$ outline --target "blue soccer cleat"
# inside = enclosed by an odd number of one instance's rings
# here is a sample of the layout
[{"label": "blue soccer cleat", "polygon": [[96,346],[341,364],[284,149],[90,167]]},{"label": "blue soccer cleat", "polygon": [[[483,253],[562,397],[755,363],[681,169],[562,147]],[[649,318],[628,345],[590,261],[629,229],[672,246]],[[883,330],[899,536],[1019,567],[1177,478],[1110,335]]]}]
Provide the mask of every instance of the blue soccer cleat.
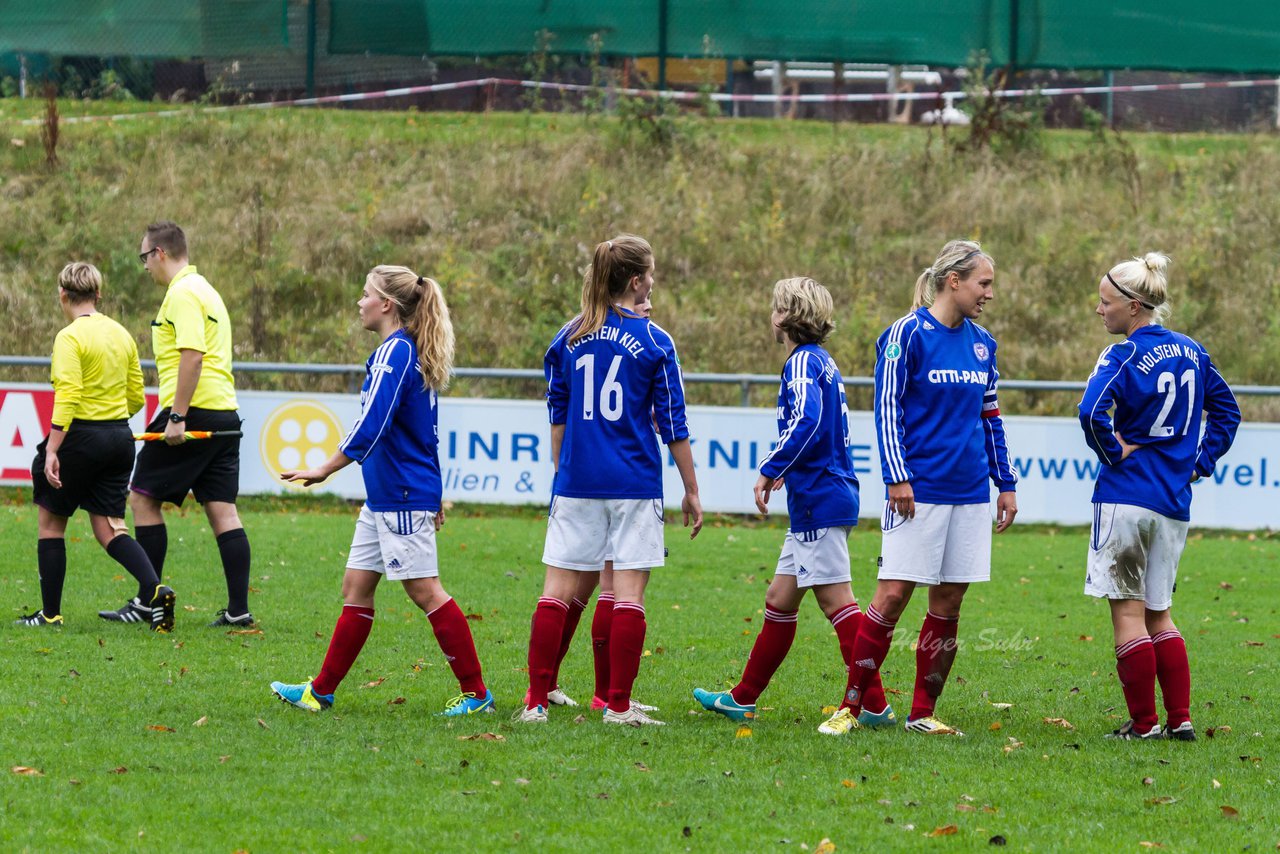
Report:
[{"label": "blue soccer cleat", "polygon": [[886,704],[885,709],[878,713],[873,713],[865,709],[862,710],[857,717],[858,723],[865,728],[878,728],[893,727],[897,722],[896,716],[891,706]]},{"label": "blue soccer cleat", "polygon": [[283,701],[301,709],[312,712],[318,712],[326,710],[332,707],[334,700],[334,694],[327,695],[317,694],[312,691],[312,684],[310,680],[301,684],[287,684],[276,681],[272,682],[270,686],[273,693]]},{"label": "blue soccer cleat", "polygon": [[733,697],[731,691],[713,692],[698,688],[694,688],[693,696],[706,710],[718,713],[734,721],[740,721],[753,720],[756,716],[756,706],[752,704],[739,704]]},{"label": "blue soccer cleat", "polygon": [[479,713],[491,713],[495,711],[495,702],[491,690],[486,690],[484,697],[478,697],[473,693],[464,693],[452,699],[443,711],[437,716],[464,716]]}]

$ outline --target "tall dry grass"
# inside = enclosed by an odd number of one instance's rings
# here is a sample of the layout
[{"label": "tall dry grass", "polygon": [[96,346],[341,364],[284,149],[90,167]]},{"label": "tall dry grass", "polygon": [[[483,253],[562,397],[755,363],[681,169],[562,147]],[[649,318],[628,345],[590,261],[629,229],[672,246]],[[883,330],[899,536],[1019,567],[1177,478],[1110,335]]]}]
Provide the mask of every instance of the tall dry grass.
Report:
[{"label": "tall dry grass", "polygon": [[[909,307],[912,283],[947,238],[978,238],[997,260],[996,298],[985,318],[998,340],[1004,377],[1083,380],[1108,338],[1092,313],[1097,279],[1113,262],[1156,248],[1172,255],[1173,326],[1203,340],[1226,375],[1237,383],[1280,384],[1275,235],[1280,224],[1280,146],[1272,137],[1134,137],[1132,153],[1101,137],[1054,133],[1041,151],[1004,161],[988,153],[954,155],[920,129],[773,122],[684,120],[674,145],[655,148],[615,120],[584,117],[294,111],[66,126],[56,173],[42,167],[39,144],[0,147],[0,308],[9,322],[0,331],[0,353],[45,354],[62,322],[54,301],[56,271],[71,258],[93,261],[106,274],[106,310],[137,332],[144,354],[149,354],[148,323],[162,296],[135,258],[143,224],[170,217],[187,226],[194,261],[229,301],[241,360],[355,362],[372,344],[355,323],[355,300],[366,270],[378,263],[404,263],[443,283],[457,324],[460,366],[539,367],[546,342],[577,306],[582,271],[596,242],[624,230],[646,235],[657,252],[656,318],[678,341],[685,370],[770,373],[781,367],[768,335],[768,296],[775,279],[805,273],[829,285],[836,297],[839,328],[829,346],[847,376],[871,372],[875,336]],[[1068,412],[1071,395],[1011,395],[1006,408],[1024,412]],[[344,389],[342,380],[245,377],[246,384]],[[536,393],[537,386],[458,383],[466,393]],[[735,402],[734,389],[699,389],[701,401]],[[1250,416],[1280,419],[1280,404],[1254,402]]]}]

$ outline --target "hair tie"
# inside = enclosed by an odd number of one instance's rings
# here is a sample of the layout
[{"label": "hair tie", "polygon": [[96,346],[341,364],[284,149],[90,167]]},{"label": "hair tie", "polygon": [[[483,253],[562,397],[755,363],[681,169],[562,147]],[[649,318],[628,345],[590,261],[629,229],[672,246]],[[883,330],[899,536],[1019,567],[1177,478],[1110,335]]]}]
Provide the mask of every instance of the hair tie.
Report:
[{"label": "hair tie", "polygon": [[1111,275],[1109,271],[1105,275],[1108,280],[1117,291],[1127,298],[1137,302],[1146,309],[1150,310],[1154,310],[1155,306],[1119,284]]},{"label": "hair tie", "polygon": [[612,241],[610,240],[605,242],[606,249],[607,251],[611,251],[613,247]]},{"label": "hair tie", "polygon": [[424,285],[425,280],[423,276],[419,275],[416,280],[416,285],[420,287]]}]

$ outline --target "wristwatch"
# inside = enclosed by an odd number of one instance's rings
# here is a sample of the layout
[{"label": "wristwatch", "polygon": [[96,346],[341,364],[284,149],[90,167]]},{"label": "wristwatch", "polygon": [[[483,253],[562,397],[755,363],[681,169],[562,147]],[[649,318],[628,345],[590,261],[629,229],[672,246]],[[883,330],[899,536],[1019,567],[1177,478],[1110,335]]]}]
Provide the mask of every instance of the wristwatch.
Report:
[{"label": "wristwatch", "polygon": [[183,423],[186,419],[186,415],[175,412],[171,412],[168,418],[169,421],[173,423]]}]

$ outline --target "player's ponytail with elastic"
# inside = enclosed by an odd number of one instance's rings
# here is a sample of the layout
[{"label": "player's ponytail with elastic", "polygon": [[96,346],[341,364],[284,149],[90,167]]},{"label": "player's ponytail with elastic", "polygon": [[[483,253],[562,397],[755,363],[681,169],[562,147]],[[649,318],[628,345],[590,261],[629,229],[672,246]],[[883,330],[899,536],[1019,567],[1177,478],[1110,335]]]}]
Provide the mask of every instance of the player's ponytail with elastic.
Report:
[{"label": "player's ponytail with elastic", "polygon": [[1116,264],[1107,274],[1116,290],[1125,298],[1136,301],[1144,309],[1151,312],[1155,323],[1163,323],[1170,313],[1171,307],[1168,301],[1167,286],[1167,269],[1170,259],[1162,253],[1150,252],[1141,257]]},{"label": "player's ponytail with elastic", "polygon": [[647,241],[635,235],[623,234],[597,245],[591,265],[584,278],[580,311],[568,342],[573,344],[585,336],[597,332],[604,324],[613,302],[623,294],[632,278],[637,276],[644,277],[653,261],[652,249]]},{"label": "player's ponytail with elastic", "polygon": [[918,278],[915,285],[912,310],[932,305],[936,297],[938,287],[950,272],[957,272],[961,280],[965,280],[978,265],[979,260],[985,259],[994,267],[994,260],[982,250],[980,244],[975,241],[961,240],[953,240],[945,244],[932,266],[924,270]]},{"label": "player's ponytail with elastic", "polygon": [[446,389],[452,373],[455,339],[449,312],[441,287],[434,279],[420,276],[406,267],[385,265],[379,265],[370,272],[368,282],[380,295],[394,302],[402,328],[415,340],[425,387],[440,390]]}]

